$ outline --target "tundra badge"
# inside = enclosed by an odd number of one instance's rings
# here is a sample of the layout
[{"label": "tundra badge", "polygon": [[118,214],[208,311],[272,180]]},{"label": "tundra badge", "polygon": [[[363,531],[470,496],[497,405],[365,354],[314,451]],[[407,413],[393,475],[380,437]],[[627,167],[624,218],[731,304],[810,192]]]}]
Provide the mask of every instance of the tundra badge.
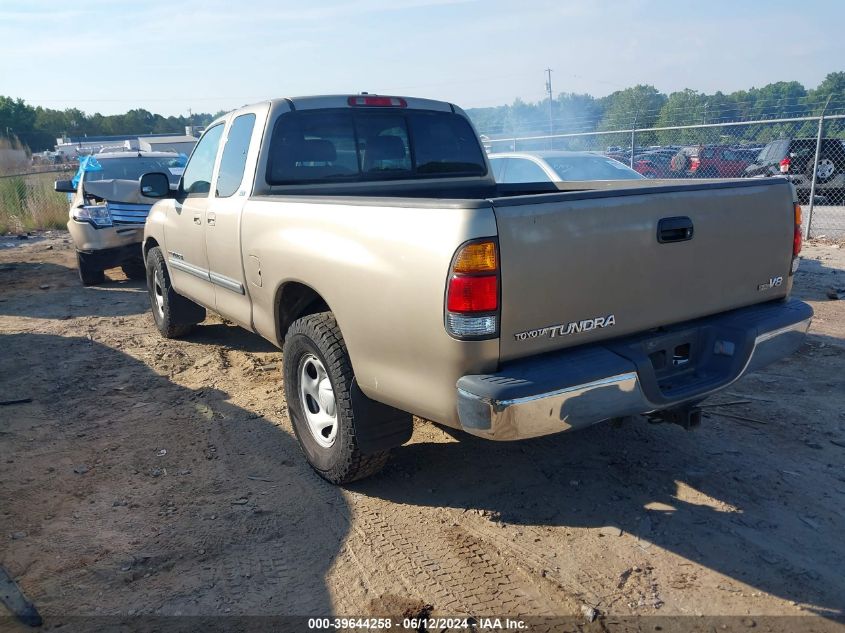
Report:
[{"label": "tundra badge", "polygon": [[601,316],[570,323],[555,325],[517,333],[514,335],[516,340],[521,341],[542,337],[547,337],[552,338],[590,331],[596,329],[614,326],[616,322],[614,313],[603,317]]}]

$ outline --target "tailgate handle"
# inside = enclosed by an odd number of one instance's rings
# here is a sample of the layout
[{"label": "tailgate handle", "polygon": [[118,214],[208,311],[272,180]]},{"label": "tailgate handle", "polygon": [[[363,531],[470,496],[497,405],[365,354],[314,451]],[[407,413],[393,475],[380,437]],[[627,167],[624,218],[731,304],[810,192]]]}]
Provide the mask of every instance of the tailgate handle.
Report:
[{"label": "tailgate handle", "polygon": [[678,217],[663,218],[659,221],[657,229],[657,238],[659,243],[668,243],[692,240],[694,229],[692,221],[689,217],[682,216]]}]

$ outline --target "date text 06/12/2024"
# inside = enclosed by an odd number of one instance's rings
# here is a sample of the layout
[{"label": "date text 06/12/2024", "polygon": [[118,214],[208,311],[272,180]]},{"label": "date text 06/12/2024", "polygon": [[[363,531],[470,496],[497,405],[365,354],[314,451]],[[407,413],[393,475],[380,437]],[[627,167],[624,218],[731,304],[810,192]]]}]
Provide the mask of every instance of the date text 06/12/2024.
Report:
[{"label": "date text 06/12/2024", "polygon": [[386,631],[394,628],[413,631],[424,630],[489,630],[493,631],[508,630],[527,630],[527,623],[518,619],[489,617],[490,618],[459,618],[438,617],[434,618],[404,618],[400,621],[394,622],[392,618],[309,618],[308,623],[309,630],[355,630]]}]

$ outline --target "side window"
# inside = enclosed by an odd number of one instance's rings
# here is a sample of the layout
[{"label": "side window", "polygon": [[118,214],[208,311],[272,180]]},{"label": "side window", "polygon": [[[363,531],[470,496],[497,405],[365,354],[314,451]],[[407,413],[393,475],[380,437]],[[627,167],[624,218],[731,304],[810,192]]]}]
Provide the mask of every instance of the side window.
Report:
[{"label": "side window", "polygon": [[766,157],[768,162],[777,163],[787,155],[790,150],[791,152],[790,143],[788,140],[781,140],[773,143],[770,153]]},{"label": "side window", "polygon": [[509,158],[505,174],[505,182],[510,183],[522,183],[549,182],[550,180],[542,168],[532,161],[520,158]]},{"label": "side window", "polygon": [[702,149],[700,153],[700,157],[704,159],[710,159],[714,158],[714,150],[707,148],[703,149]]},{"label": "side window", "polygon": [[230,128],[223,152],[217,181],[216,192],[216,197],[231,197],[238,189],[243,179],[247,154],[256,118],[255,114],[244,114],[236,118]]},{"label": "side window", "polygon": [[733,161],[738,160],[737,155],[733,151],[729,149],[724,149],[726,150],[722,150],[722,159],[728,161]]},{"label": "side window", "polygon": [[224,127],[222,123],[208,129],[198,143],[184,171],[182,182],[182,190],[189,195],[198,195],[207,194],[210,189],[214,163]]}]

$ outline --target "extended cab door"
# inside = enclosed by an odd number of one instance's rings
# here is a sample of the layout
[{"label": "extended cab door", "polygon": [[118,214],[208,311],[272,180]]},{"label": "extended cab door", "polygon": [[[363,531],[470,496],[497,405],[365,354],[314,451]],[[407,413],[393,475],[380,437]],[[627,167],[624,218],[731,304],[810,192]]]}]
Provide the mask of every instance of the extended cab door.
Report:
[{"label": "extended cab door", "polygon": [[248,293],[241,252],[241,214],[243,207],[251,192],[264,121],[269,108],[268,104],[261,104],[239,110],[228,124],[213,194],[206,217],[205,241],[208,254],[209,277],[214,290],[216,311],[246,328],[251,329],[251,303]]},{"label": "extended cab door", "polygon": [[173,209],[173,216],[169,217],[165,229],[168,269],[175,289],[180,293],[205,306],[214,307],[214,292],[209,279],[208,263],[204,232],[214,170],[225,125],[221,122],[207,130],[196,146],[184,171]]}]

